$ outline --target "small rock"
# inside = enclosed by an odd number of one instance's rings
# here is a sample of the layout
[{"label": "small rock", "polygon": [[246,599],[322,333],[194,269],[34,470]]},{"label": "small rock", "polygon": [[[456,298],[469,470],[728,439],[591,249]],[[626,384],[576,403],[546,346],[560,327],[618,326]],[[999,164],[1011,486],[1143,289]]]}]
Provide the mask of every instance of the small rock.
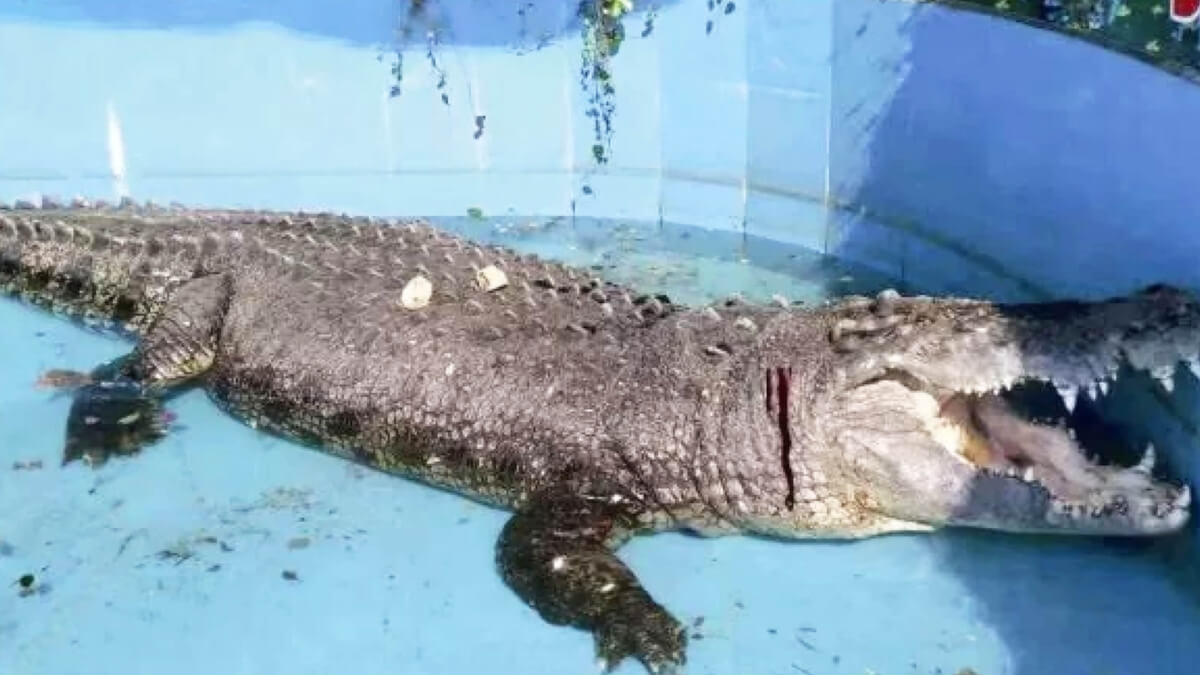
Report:
[{"label": "small rock", "polygon": [[298,581],[299,578],[297,572],[290,570],[285,570],[280,574],[284,580],[291,581]]},{"label": "small rock", "polygon": [[481,290],[489,292],[503,288],[508,285],[508,280],[506,274],[500,269],[494,265],[488,265],[480,270],[476,275],[476,283]]},{"label": "small rock", "polygon": [[419,309],[428,305],[432,294],[432,285],[430,281],[422,275],[418,274],[408,281],[404,287],[401,294],[401,304],[408,309]]},{"label": "small rock", "polygon": [[308,537],[296,537],[289,540],[287,544],[287,549],[295,550],[307,548],[311,542]]},{"label": "small rock", "polygon": [[17,584],[19,587],[18,596],[24,598],[29,597],[37,593],[44,593],[49,589],[43,584],[35,584],[36,580],[34,574],[28,573],[19,577]]}]

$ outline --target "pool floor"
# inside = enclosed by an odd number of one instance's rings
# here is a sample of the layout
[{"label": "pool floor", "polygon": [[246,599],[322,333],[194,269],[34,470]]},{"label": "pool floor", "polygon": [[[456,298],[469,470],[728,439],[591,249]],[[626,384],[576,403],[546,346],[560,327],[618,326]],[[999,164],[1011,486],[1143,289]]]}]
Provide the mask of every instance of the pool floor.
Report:
[{"label": "pool floor", "polygon": [[[493,543],[507,515],[444,492],[362,468],[251,430],[218,412],[201,391],[190,392],[170,403],[179,425],[167,439],[139,456],[91,470],[77,463],[60,468],[60,446],[69,399],[33,388],[39,373],[50,368],[86,369],[126,351],[129,346],[4,298],[0,310],[0,674],[278,674],[595,674],[590,635],[546,624],[503,585],[493,567]],[[709,539],[671,534],[633,540],[620,553],[659,600],[692,627],[688,673],[752,675],[1025,673],[1194,673],[1200,654],[1200,592],[1173,579],[1157,543],[1126,543],[951,532],[930,535],[895,536],[854,543],[780,542],[748,537]],[[731,285],[769,283],[751,269],[741,278],[704,272],[723,261],[679,261],[684,299],[724,293],[710,277]],[[639,249],[613,263],[613,277],[647,271]],[[604,256],[576,240],[561,256]],[[823,285],[794,279],[794,298]],[[21,594],[17,579],[34,574],[34,593]],[[629,661],[616,672],[627,675],[645,672]]]}]

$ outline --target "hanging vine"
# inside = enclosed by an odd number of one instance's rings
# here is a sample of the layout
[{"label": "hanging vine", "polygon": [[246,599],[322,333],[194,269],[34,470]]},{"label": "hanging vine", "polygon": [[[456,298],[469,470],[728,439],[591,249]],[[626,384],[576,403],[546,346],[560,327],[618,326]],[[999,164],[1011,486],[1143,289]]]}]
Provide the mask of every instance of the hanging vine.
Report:
[{"label": "hanging vine", "polygon": [[430,0],[406,0],[407,9],[398,31],[397,42],[392,58],[392,64],[390,70],[392,81],[389,92],[391,97],[399,97],[403,92],[404,51],[413,41],[417,29],[423,29],[425,44],[425,57],[436,77],[436,88],[443,104],[449,105],[450,101],[445,89],[447,83],[445,71],[438,61],[436,52],[441,43],[442,31],[437,21],[431,17],[429,10]]},{"label": "hanging vine", "polygon": [[615,111],[615,88],[612,75],[611,60],[617,54],[625,36],[622,18],[633,9],[632,0],[581,0],[577,13],[583,24],[583,46],[580,73],[580,84],[587,98],[588,107],[585,114],[592,120],[594,133],[592,149],[592,157],[597,164],[606,164],[611,150],[612,122]]},{"label": "hanging vine", "polygon": [[[623,19],[634,10],[634,0],[580,0],[575,13],[582,26],[582,46],[579,75],[581,88],[586,96],[586,117],[592,121],[593,139],[591,155],[596,164],[603,165],[609,161],[616,104],[616,92],[612,70],[612,63],[626,37]],[[401,96],[404,90],[405,51],[417,40],[424,40],[424,56],[436,79],[436,89],[443,105],[450,105],[446,72],[438,57],[445,31],[436,15],[437,0],[402,0],[403,10],[395,47],[391,54],[389,95],[393,97]],[[521,2],[516,10],[520,20],[520,44],[528,39],[527,14],[535,4],[531,2]],[[647,37],[653,32],[658,6],[651,4],[646,14],[642,37]],[[483,133],[484,116],[476,116],[474,136],[477,140]],[[549,42],[549,36],[541,36],[533,49],[541,48]]]}]

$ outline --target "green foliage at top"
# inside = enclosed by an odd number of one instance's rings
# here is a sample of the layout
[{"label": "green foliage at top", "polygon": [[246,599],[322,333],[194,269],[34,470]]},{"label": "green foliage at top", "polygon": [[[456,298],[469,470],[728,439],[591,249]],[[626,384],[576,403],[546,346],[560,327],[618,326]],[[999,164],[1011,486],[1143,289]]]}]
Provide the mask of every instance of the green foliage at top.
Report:
[{"label": "green foliage at top", "polygon": [[935,0],[951,5],[978,9],[1034,25],[1057,30],[1093,41],[1108,48],[1122,52],[1194,80],[1200,80],[1200,50],[1197,27],[1182,27],[1169,18],[1169,0],[1060,0],[1056,3],[1042,0]]}]

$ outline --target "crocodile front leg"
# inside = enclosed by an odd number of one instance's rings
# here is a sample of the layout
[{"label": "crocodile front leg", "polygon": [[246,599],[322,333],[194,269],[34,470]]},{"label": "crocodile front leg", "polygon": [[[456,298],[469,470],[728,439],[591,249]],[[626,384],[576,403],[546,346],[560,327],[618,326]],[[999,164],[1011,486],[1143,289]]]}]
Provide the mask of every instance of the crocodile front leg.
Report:
[{"label": "crocodile front leg", "polygon": [[631,570],[616,557],[614,551],[633,531],[636,513],[624,500],[563,492],[537,497],[515,514],[504,527],[498,543],[497,562],[502,577],[514,591],[549,623],[574,626],[593,632],[600,666],[609,671],[630,655],[640,660],[654,674],[680,673],[685,660],[686,637],[683,625],[652,599]]},{"label": "crocodile front leg", "polygon": [[129,354],[97,368],[86,379],[87,383],[75,391],[67,422],[63,464],[80,459],[93,466],[101,465],[112,455],[133,454],[162,438],[165,432],[162,404],[164,398],[206,372],[215,358],[216,343],[228,303],[231,288],[225,275],[215,275],[189,281],[176,290],[139,345]]}]

